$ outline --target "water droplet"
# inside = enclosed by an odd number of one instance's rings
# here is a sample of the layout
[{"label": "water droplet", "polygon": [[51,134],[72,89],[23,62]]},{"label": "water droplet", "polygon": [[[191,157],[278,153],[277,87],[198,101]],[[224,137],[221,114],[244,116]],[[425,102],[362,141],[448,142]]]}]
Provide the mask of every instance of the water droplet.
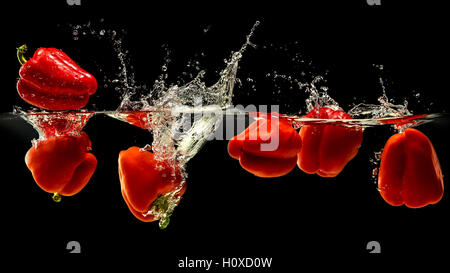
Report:
[{"label": "water droplet", "polygon": [[375,178],[378,174],[378,168],[374,168],[372,172],[372,177]]}]

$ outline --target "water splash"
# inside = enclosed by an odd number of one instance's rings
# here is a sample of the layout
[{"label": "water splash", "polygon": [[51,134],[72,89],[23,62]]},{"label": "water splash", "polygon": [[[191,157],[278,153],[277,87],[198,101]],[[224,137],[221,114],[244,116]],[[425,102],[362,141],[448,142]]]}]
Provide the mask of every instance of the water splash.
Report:
[{"label": "water splash", "polygon": [[[146,122],[140,122],[153,133],[152,149],[158,159],[163,160],[186,162],[195,155],[206,141],[207,136],[211,133],[220,125],[222,111],[231,105],[239,62],[248,46],[255,47],[251,40],[259,21],[257,21],[250,30],[245,42],[238,51],[232,52],[230,58],[225,61],[225,67],[219,74],[219,79],[212,86],[207,86],[203,80],[206,71],[200,71],[193,80],[182,86],[174,85],[168,87],[163,77],[156,80],[153,89],[144,94],[138,100],[132,100],[132,95],[125,95],[118,109],[118,113],[128,112],[133,114],[137,111],[146,113],[140,119],[145,118]],[[216,111],[210,111],[208,115],[201,113],[196,120],[195,116],[191,126],[187,126],[193,117],[189,114],[183,114],[194,108],[197,109],[201,108],[216,109]],[[119,115],[113,116],[129,122],[129,116]]]},{"label": "water splash", "polygon": [[[13,114],[17,115],[33,126],[33,127],[39,134],[39,140],[44,140],[54,136],[78,136],[88,121],[95,113],[86,111],[52,112],[40,111],[42,112],[26,112],[18,107],[14,107]],[[37,140],[33,140],[34,144]]]},{"label": "water splash", "polygon": [[[147,150],[151,147],[155,159],[174,169],[181,169],[184,183],[187,177],[185,170],[185,165],[202,147],[222,122],[222,111],[231,105],[239,62],[248,46],[256,47],[250,40],[259,22],[258,20],[250,30],[245,42],[238,51],[232,52],[230,58],[225,60],[225,67],[219,74],[219,79],[212,86],[207,86],[203,79],[206,71],[201,70],[194,79],[183,85],[174,85],[168,86],[166,82],[167,76],[167,64],[162,65],[162,75],[155,82],[152,89],[135,100],[136,94],[132,86],[125,86],[130,90],[125,92],[118,109],[108,115],[151,131],[153,135],[153,143],[143,148]],[[167,226],[170,216],[180,200],[178,193],[181,188],[158,198],[147,213],[152,215],[159,220],[161,229]],[[207,113],[200,111],[193,115],[189,111],[193,109],[208,109]],[[165,207],[160,211],[158,207]]]},{"label": "water splash", "polygon": [[[412,112],[408,110],[408,102],[405,100],[403,104],[395,104],[388,98],[383,87],[383,93],[378,99],[379,104],[368,104],[362,103],[358,104],[352,108],[348,113],[357,118],[375,118],[398,117],[407,116],[412,115]],[[380,84],[383,86],[383,82],[380,78]]]},{"label": "water splash", "polygon": [[[164,74],[155,81],[153,88],[136,100],[131,99],[133,93],[128,92],[124,97],[118,109],[122,111],[125,110],[144,111],[149,110],[150,106],[169,107],[182,107],[186,106],[193,107],[201,103],[201,105],[216,105],[222,108],[225,108],[231,105],[238,66],[239,62],[248,46],[257,47],[250,40],[253,35],[256,27],[261,23],[257,20],[246,37],[246,41],[237,52],[232,52],[230,58],[225,60],[226,67],[219,73],[219,78],[217,82],[211,86],[207,86],[203,80],[206,72],[202,69],[193,80],[183,85],[175,85],[167,86],[165,80],[168,76]],[[163,72],[167,72],[167,64],[163,64]]]},{"label": "water splash", "polygon": [[[397,118],[400,120],[397,122],[390,122],[387,124],[393,124],[395,129],[401,132],[407,128],[411,127],[416,124],[414,119],[410,120],[402,120],[406,117],[410,117],[414,114],[408,108],[408,102],[405,98],[403,104],[394,104],[393,100],[388,98],[384,81],[382,76],[379,76],[379,83],[381,88],[382,94],[378,99],[379,104],[370,104],[362,103],[358,104],[352,108],[349,112],[349,114],[356,118],[374,119],[393,118]],[[383,65],[374,65],[381,73],[385,67]]]},{"label": "water splash", "polygon": [[384,70],[384,65],[373,65],[378,71],[379,75],[378,80],[381,88],[382,94],[378,99],[379,104],[368,104],[362,103],[358,104],[352,108],[349,112],[352,116],[359,118],[376,118],[397,117],[408,116],[413,114],[408,109],[408,104],[407,100],[404,100],[403,104],[394,104],[393,100],[388,98],[384,81],[382,74]]},{"label": "water splash", "polygon": [[[295,129],[301,128],[301,126],[326,124],[333,125],[350,127],[361,126],[365,128],[380,125],[392,125],[397,131],[401,132],[408,128],[424,124],[445,116],[441,114],[422,114],[414,115],[408,108],[408,103],[405,99],[403,104],[394,104],[394,101],[388,98],[385,85],[382,76],[379,79],[382,95],[378,99],[378,104],[370,104],[362,103],[358,104],[348,111],[347,113],[351,115],[353,119],[341,120],[325,119],[307,118],[296,115],[280,115],[281,118],[291,121]],[[323,76],[315,76],[311,82],[303,83],[298,80],[298,85],[305,93],[309,95],[305,101],[308,112],[317,107],[328,107],[337,110],[342,110],[338,103],[328,94],[328,88],[325,80]],[[281,78],[287,78],[283,75],[281,75]],[[383,65],[378,67],[382,69]]]},{"label": "water splash", "polygon": [[324,78],[321,76],[315,76],[311,83],[303,83],[299,82],[299,86],[301,90],[304,89],[309,96],[305,101],[308,112],[316,108],[324,107],[328,107],[334,110],[341,110],[338,103],[328,94],[328,87],[324,83]]},{"label": "water splash", "polygon": [[[115,70],[111,73],[103,73],[102,86],[104,88],[111,88],[119,94],[121,101],[126,97],[129,97],[147,90],[147,86],[144,84],[141,85],[136,82],[133,65],[129,65],[131,64],[129,51],[125,47],[125,43],[124,43],[127,31],[124,29],[106,29],[103,25],[104,20],[100,18],[100,21],[95,23],[89,22],[82,24],[71,24],[67,25],[72,29],[72,35],[74,40],[83,40],[80,38],[89,38],[107,42],[111,47],[114,54],[110,55],[116,57],[117,66],[113,66]],[[98,69],[99,73],[105,72],[105,68],[100,66]]]}]

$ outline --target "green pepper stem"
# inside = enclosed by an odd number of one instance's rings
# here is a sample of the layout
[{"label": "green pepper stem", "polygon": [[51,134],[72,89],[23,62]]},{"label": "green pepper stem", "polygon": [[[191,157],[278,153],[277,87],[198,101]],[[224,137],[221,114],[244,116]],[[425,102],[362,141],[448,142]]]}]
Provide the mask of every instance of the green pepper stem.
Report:
[{"label": "green pepper stem", "polygon": [[17,57],[20,64],[23,65],[26,61],[27,63],[27,61],[24,56],[24,55],[27,51],[27,46],[25,45],[23,45],[17,48]]},{"label": "green pepper stem", "polygon": [[161,230],[164,230],[166,227],[167,229],[167,227],[170,222],[170,215],[168,215],[164,217],[159,220],[159,226]]},{"label": "green pepper stem", "polygon": [[159,220],[159,225],[160,229],[166,229],[170,221],[170,216],[171,216],[176,205],[174,202],[172,194],[165,194],[167,195],[162,195],[157,198],[152,204],[153,210],[158,212],[162,216]]},{"label": "green pepper stem", "polygon": [[53,198],[53,201],[59,203],[61,200],[62,199],[60,194],[56,192],[53,194],[52,200]]}]

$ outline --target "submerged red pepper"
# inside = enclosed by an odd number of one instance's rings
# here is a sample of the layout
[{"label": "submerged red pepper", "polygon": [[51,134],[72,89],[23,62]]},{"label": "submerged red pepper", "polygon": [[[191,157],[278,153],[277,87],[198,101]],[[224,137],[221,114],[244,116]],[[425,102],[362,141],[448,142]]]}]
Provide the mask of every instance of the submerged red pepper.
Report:
[{"label": "submerged red pepper", "polygon": [[228,146],[228,151],[231,157],[240,161],[241,166],[246,170],[255,175],[261,177],[275,177],[282,176],[288,173],[295,167],[297,160],[297,153],[301,150],[302,144],[300,137],[297,132],[288,121],[280,119],[269,114],[264,118],[259,119],[255,121],[244,131],[230,140]]},{"label": "submerged red pepper", "polygon": [[[348,127],[337,125],[331,125],[319,124],[313,125],[303,126],[300,131],[303,146],[298,156],[298,166],[305,172],[311,174],[315,173],[323,177],[334,177],[338,175],[349,161],[355,157],[362,142],[363,138],[363,132],[361,128]],[[326,107],[315,108],[308,113],[305,117],[323,119],[351,119],[350,115],[342,111],[333,109]]]},{"label": "submerged red pepper", "polygon": [[[121,151],[119,155],[119,176],[121,184],[122,195],[128,207],[135,217],[144,222],[149,222],[157,220],[153,214],[148,212],[153,209],[157,212],[167,212],[171,202],[170,198],[177,198],[182,196],[185,191],[186,185],[183,181],[181,172],[178,167],[171,166],[166,162],[161,162],[156,160],[153,153],[145,150],[142,150],[138,147],[131,147],[127,150]],[[163,228],[167,226],[168,222],[159,225]],[[166,194],[175,193],[174,196],[169,196],[167,200]]]},{"label": "submerged red pepper", "polygon": [[91,142],[86,133],[82,132],[79,136],[54,136],[44,140],[38,140],[27,153],[25,158],[26,164],[32,173],[34,179],[41,189],[50,193],[54,193],[56,197],[60,195],[67,196],[71,196],[76,194],[82,190],[89,181],[96,168],[97,162],[96,157],[92,154],[88,152],[91,147]]},{"label": "submerged red pepper", "polygon": [[149,129],[151,125],[151,116],[148,112],[134,111],[128,111],[124,114],[126,115],[125,120],[129,123],[143,129]]},{"label": "submerged red pepper", "polygon": [[23,46],[18,49],[18,54],[19,60],[22,64],[19,72],[20,78],[17,84],[17,90],[21,98],[32,105],[49,110],[73,110],[81,108],[85,106],[89,100],[89,96],[95,93],[97,88],[97,83],[95,78],[90,74],[81,68],[63,52],[54,48],[40,48],[35,52],[33,57],[27,61],[22,57],[26,47]]},{"label": "submerged red pepper", "polygon": [[440,201],[443,195],[444,189],[442,172],[437,155],[431,142],[424,134],[415,129],[410,128],[401,133],[393,135],[386,143],[382,153],[378,181],[378,187],[384,200],[391,205],[398,206],[404,204],[408,207],[413,208],[417,208],[436,203]]}]

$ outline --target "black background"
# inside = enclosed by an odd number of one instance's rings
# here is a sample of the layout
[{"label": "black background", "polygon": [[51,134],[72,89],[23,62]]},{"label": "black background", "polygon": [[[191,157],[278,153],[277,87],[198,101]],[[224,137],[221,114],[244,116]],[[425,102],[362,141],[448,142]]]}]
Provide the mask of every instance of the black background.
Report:
[{"label": "black background", "polygon": [[[449,233],[449,205],[448,190],[437,205],[416,209],[390,206],[380,197],[370,173],[374,167],[369,161],[394,131],[389,128],[368,128],[359,153],[337,178],[327,179],[302,173],[298,168],[281,178],[261,179],[241,169],[238,163],[227,155],[227,141],[210,141],[188,164],[188,188],[167,229],[160,231],[156,223],[141,223],[129,212],[121,196],[117,168],[117,153],[131,146],[143,146],[152,140],[148,132],[105,116],[94,116],[84,128],[91,138],[98,163],[96,173],[82,192],[57,204],[35,184],[22,159],[38,134],[22,120],[2,118],[0,129],[2,148],[2,225],[7,227],[2,239],[11,257],[43,257],[45,266],[60,258],[94,260],[111,256],[150,269],[176,271],[179,259],[186,257],[221,261],[222,257],[273,257],[273,270],[301,268],[314,257],[326,261],[337,256],[349,262],[366,257],[371,265],[383,258],[417,255],[425,259],[435,255],[448,255]],[[189,60],[199,60],[201,68],[207,70],[206,81],[213,84],[231,52],[239,49],[254,22],[262,21],[251,41],[259,47],[245,51],[237,76],[244,82],[236,87],[233,102],[237,104],[279,104],[283,113],[305,112],[305,93],[290,83],[275,80],[265,75],[275,70],[307,82],[317,75],[324,75],[330,94],[346,111],[356,102],[374,103],[381,94],[380,73],[373,64],[384,64],[383,76],[389,97],[400,103],[406,98],[413,113],[448,113],[448,42],[446,38],[449,23],[443,8],[427,2],[396,1],[396,6],[383,0],[381,6],[370,6],[364,1],[316,1],[312,4],[277,1],[269,4],[224,2],[192,3],[169,2],[164,4],[134,1],[81,1],[81,6],[69,6],[65,1],[21,3],[7,11],[16,16],[3,22],[3,87],[0,108],[2,113],[11,112],[14,105],[23,105],[15,90],[19,67],[14,48],[26,43],[30,48],[30,56],[37,47],[55,47],[63,50],[98,80],[99,88],[86,108],[98,110],[115,110],[121,98],[111,83],[105,88],[104,74],[113,79],[119,65],[110,42],[87,35],[74,40],[69,24],[85,24],[89,21],[98,29],[114,29],[121,33],[136,82],[150,86],[160,74],[167,48],[171,51],[168,83],[189,79],[181,76]],[[419,127],[432,139],[440,159],[446,186],[449,169],[449,123],[445,119]],[[76,258],[66,250],[66,243],[73,240],[81,242],[82,254]],[[381,242],[382,252],[379,256],[367,253],[366,243],[373,240]],[[249,77],[256,81],[256,92],[245,79]],[[291,59],[300,52],[302,62]]]}]

